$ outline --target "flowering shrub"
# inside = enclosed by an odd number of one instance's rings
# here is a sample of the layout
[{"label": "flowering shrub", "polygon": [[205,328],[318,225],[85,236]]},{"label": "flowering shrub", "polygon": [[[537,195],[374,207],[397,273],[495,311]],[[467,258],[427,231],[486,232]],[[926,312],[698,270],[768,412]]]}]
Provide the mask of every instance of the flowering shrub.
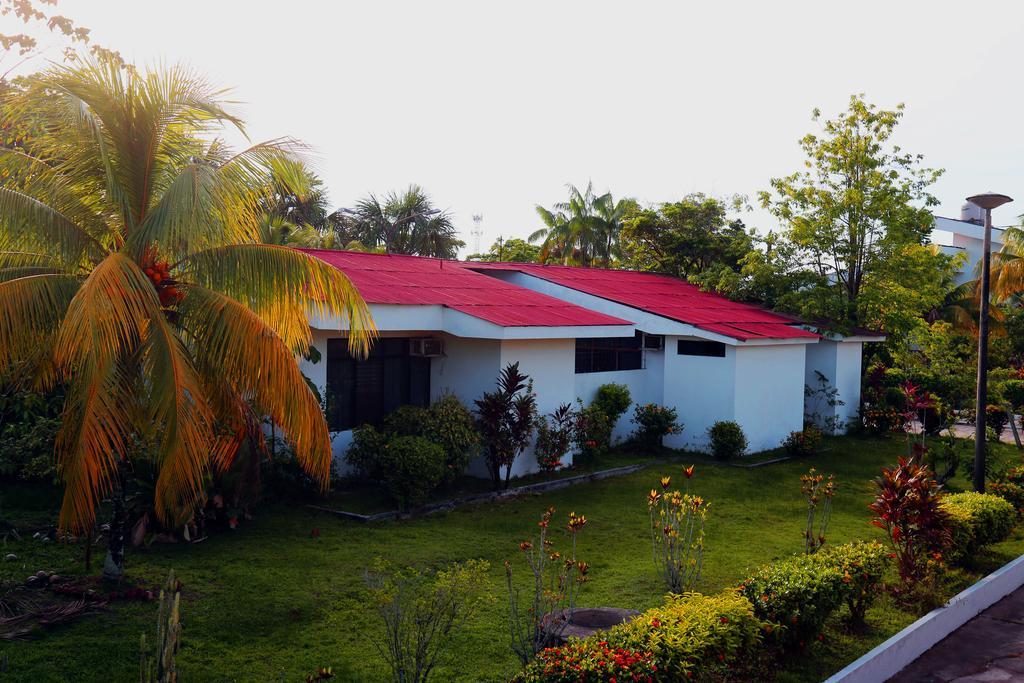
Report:
[{"label": "flowering shrub", "polygon": [[951,542],[947,557],[952,562],[963,562],[983,547],[1003,540],[1010,535],[1016,519],[1016,512],[1013,505],[997,495],[968,492],[944,496],[939,504],[949,519]]},{"label": "flowering shrub", "polygon": [[908,460],[900,458],[895,468],[883,468],[881,477],[875,481],[878,491],[875,501],[868,508],[877,515],[870,523],[886,531],[895,554],[900,577],[906,589],[924,578],[929,560],[942,553],[949,544],[948,515],[940,506],[939,488],[929,468],[914,459]]},{"label": "flowering shrub", "polygon": [[768,629],[784,647],[797,646],[818,635],[827,619],[846,599],[848,592],[844,570],[836,563],[819,560],[817,555],[802,555],[782,560],[762,567],[741,584],[740,591],[753,605],[756,616],[771,624]]},{"label": "flowering shrub", "polygon": [[550,414],[538,420],[535,447],[535,454],[540,469],[545,472],[553,472],[562,466],[561,459],[571,448],[574,427],[577,417],[569,404],[563,404]]},{"label": "flowering shrub", "polygon": [[1012,504],[1017,511],[1019,516],[1024,513],[1024,466],[1016,466],[998,474],[996,480],[988,484],[987,491],[1003,498]]},{"label": "flowering shrub", "polygon": [[864,626],[866,610],[878,594],[887,563],[887,555],[884,546],[875,541],[830,546],[813,556],[813,562],[827,566],[835,566],[843,572],[843,581],[845,585],[845,599],[852,625],[858,628]]},{"label": "flowering shrub", "polygon": [[590,461],[607,453],[610,447],[611,437],[614,424],[605,413],[593,405],[585,407],[578,401],[579,407],[576,413],[576,422],[573,434],[573,440],[578,450],[578,454],[581,460]]},{"label": "flowering shrub", "polygon": [[[648,496],[654,562],[671,593],[680,593],[693,589],[701,574],[704,546],[704,527],[709,504],[699,497],[675,491],[668,491],[671,481],[670,477],[663,477],[660,482],[661,490],[652,489]],[[692,477],[695,468],[691,466],[683,470],[687,481]]]},{"label": "flowering shrub", "polygon": [[787,454],[793,457],[808,457],[814,455],[822,442],[823,436],[822,430],[813,425],[807,425],[803,430],[791,432],[786,438],[783,443],[783,447]]},{"label": "flowering shrub", "polygon": [[826,538],[825,534],[830,520],[832,503],[835,487],[833,474],[826,477],[812,468],[807,473],[801,477],[801,491],[807,500],[808,510],[804,536],[805,540],[805,552],[812,555],[825,544]]},{"label": "flowering shrub", "polygon": [[610,647],[605,640],[588,639],[583,641],[575,640],[562,647],[544,649],[525,669],[513,679],[513,683],[604,683],[611,681],[653,683],[658,672],[653,654],[649,652]]},{"label": "flowering shrub", "polygon": [[586,517],[570,512],[566,527],[571,543],[569,554],[564,556],[548,538],[549,526],[555,510],[550,507],[542,516],[538,524],[540,531],[536,542],[521,541],[519,548],[532,574],[531,591],[526,609],[522,610],[519,590],[514,585],[511,561],[505,561],[506,577],[509,595],[512,648],[526,666],[538,652],[557,644],[568,621],[559,618],[559,613],[566,611],[571,615],[578,594],[588,577],[589,565],[576,559],[577,537],[587,523]]},{"label": "flowering shrub", "polygon": [[725,460],[741,456],[745,453],[748,447],[748,443],[744,433],[739,424],[733,421],[717,421],[708,430],[711,453],[716,459]]},{"label": "flowering shrub", "polygon": [[646,448],[661,448],[665,436],[682,433],[682,426],[678,422],[678,414],[675,408],[666,407],[651,403],[636,406],[632,422],[637,425],[633,437],[637,444]]},{"label": "flowering shrub", "polygon": [[735,591],[726,591],[716,595],[707,596],[696,593],[668,596],[664,605],[648,610],[633,620],[610,629],[602,635],[609,647],[651,653],[657,666],[656,681],[678,681],[692,678],[720,680],[716,676],[733,666],[759,644],[765,624],[757,618],[750,601]]}]

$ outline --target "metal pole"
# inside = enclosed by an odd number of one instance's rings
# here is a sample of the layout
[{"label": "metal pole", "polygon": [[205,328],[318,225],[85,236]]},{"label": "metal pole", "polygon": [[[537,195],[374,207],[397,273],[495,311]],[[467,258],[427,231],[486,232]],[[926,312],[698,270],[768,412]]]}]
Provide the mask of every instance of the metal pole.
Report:
[{"label": "metal pole", "polygon": [[986,429],[988,332],[991,249],[991,209],[986,207],[985,211],[980,298],[976,408],[975,447],[973,482],[974,490],[984,494],[986,470]]}]

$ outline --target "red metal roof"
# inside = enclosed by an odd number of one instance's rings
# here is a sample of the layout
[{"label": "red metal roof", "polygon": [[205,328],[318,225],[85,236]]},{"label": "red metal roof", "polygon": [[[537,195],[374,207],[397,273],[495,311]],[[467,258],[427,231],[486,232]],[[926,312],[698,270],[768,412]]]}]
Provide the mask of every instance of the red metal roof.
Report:
[{"label": "red metal roof", "polygon": [[503,327],[536,327],[626,325],[630,322],[581,307],[571,303],[498,280],[462,267],[458,262],[413,256],[378,254],[345,251],[302,249],[345,273],[369,304],[441,305]]},{"label": "red metal roof", "polygon": [[770,339],[819,338],[817,334],[795,326],[792,320],[755,305],[734,301],[715,293],[703,291],[693,284],[665,275],[624,270],[514,263],[465,263],[465,267],[480,271],[493,270],[511,270],[521,272],[569,288],[739,340]]}]

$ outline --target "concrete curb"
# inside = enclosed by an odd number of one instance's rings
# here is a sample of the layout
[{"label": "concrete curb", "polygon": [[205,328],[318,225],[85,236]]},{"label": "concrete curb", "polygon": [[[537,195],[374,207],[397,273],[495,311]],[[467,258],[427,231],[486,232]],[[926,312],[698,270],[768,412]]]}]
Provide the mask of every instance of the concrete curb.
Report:
[{"label": "concrete curb", "polygon": [[826,683],[876,683],[887,680],[898,673],[952,632],[989,607],[1024,584],[1024,555],[1007,564],[955,596],[944,606],[934,610],[902,630],[826,680]]},{"label": "concrete curb", "polygon": [[404,514],[396,510],[367,515],[309,504],[308,508],[360,522],[373,522],[390,520],[406,517],[422,516],[472,503],[502,500],[522,495],[543,493],[579,484],[611,477],[627,475],[654,464],[660,461],[653,461],[649,463],[641,463],[526,485],[499,492],[489,492],[470,495],[424,506]]}]

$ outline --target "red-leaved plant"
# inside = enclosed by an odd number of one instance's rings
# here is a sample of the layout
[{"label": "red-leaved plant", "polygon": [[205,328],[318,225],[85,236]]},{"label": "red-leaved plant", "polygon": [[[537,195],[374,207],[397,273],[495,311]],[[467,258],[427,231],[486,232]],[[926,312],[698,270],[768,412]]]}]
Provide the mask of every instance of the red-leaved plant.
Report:
[{"label": "red-leaved plant", "polygon": [[927,578],[928,569],[941,559],[941,554],[950,542],[947,513],[939,506],[941,488],[936,482],[930,469],[918,460],[900,458],[894,468],[883,468],[881,477],[875,480],[878,490],[876,500],[868,506],[876,516],[870,523],[885,530],[892,545],[902,584],[906,589]]},{"label": "red-leaved plant", "polygon": [[475,401],[477,427],[479,431],[486,464],[496,490],[501,490],[508,487],[512,466],[517,456],[527,448],[533,435],[537,412],[536,401],[531,378],[520,371],[518,362],[509,364],[501,371],[495,391],[485,393]]}]

